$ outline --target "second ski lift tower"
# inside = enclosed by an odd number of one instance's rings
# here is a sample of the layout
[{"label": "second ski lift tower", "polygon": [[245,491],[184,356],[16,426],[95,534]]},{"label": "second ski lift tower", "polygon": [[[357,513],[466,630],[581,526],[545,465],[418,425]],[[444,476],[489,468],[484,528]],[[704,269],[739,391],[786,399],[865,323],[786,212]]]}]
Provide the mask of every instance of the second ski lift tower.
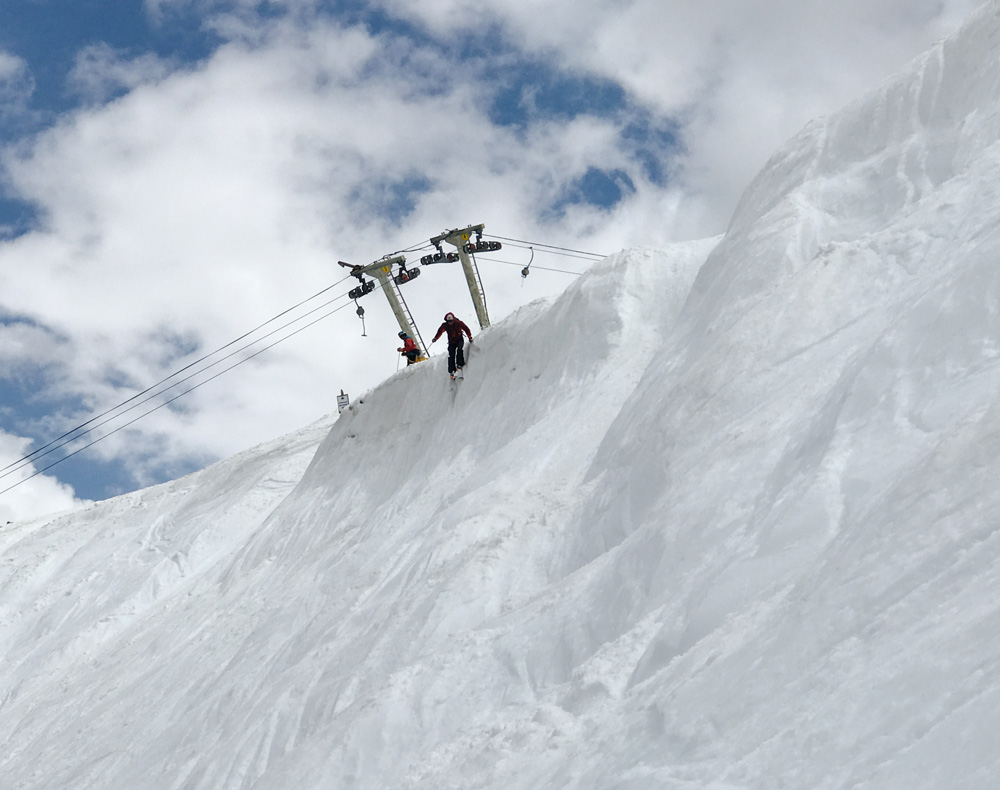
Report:
[{"label": "second ski lift tower", "polygon": [[[354,265],[339,260],[337,264],[351,269],[350,274],[358,279],[361,284],[350,291],[349,297],[355,300],[375,290],[375,281],[365,279],[365,274],[378,280],[401,330],[409,335],[417,344],[419,351],[417,362],[426,359],[425,347],[408,308],[398,287],[420,275],[420,269],[407,269],[405,265],[406,258],[401,254],[376,261],[366,266]],[[392,267],[398,264],[399,268],[397,275],[392,276]]]},{"label": "second ski lift tower", "polygon": [[[480,224],[457,230],[450,230],[429,240],[437,248],[438,253],[425,256],[420,260],[423,265],[460,259],[481,330],[490,327],[490,322],[486,306],[484,292],[478,270],[474,260],[470,258],[470,253],[496,251],[502,248],[501,242],[485,241],[481,239],[485,224]],[[457,253],[444,253],[441,249],[442,241],[457,248]],[[471,241],[474,233],[476,241]]]}]

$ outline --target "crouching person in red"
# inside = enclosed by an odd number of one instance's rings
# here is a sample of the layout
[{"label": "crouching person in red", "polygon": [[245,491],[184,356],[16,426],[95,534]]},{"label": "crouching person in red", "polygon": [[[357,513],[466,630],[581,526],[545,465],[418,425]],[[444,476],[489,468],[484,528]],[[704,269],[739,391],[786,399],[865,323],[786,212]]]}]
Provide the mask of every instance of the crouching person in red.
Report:
[{"label": "crouching person in red", "polygon": [[414,364],[418,359],[420,352],[414,340],[405,331],[400,331],[397,336],[403,340],[403,346],[396,349],[407,359],[407,365]]}]

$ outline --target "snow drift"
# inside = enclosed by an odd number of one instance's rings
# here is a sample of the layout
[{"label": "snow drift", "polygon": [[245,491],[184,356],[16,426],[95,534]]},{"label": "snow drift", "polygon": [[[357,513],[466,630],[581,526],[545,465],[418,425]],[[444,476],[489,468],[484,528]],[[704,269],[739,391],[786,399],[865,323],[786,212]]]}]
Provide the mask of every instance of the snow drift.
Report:
[{"label": "snow drift", "polygon": [[1000,355],[1000,197],[1000,12],[993,3],[888,84],[789,141],[750,186],[723,239],[619,254],[595,267],[553,304],[533,304],[476,338],[466,380],[451,394],[440,357],[398,373],[340,416],[170,484],[0,533],[0,645],[3,649],[0,774],[5,788],[620,788],[983,788],[1000,778],[995,736],[1000,720],[1000,497],[998,486]]}]

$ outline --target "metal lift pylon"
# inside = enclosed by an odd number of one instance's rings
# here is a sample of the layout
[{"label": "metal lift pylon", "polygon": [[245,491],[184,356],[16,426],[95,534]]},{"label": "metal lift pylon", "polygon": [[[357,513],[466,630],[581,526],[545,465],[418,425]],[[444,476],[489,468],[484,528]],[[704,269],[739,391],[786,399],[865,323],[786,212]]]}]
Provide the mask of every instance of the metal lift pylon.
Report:
[{"label": "metal lift pylon", "polygon": [[[499,242],[485,242],[486,250],[483,249],[484,243],[480,241],[485,224],[480,224],[459,230],[450,230],[429,240],[439,251],[441,242],[449,243],[457,249],[481,330],[490,326],[490,320],[488,315],[482,283],[477,266],[468,253],[479,251],[492,251],[500,248]],[[477,241],[470,241],[474,233]]]},{"label": "metal lift pylon", "polygon": [[[413,338],[418,347],[419,353],[417,361],[421,361],[427,358],[425,347],[408,307],[399,290],[398,286],[415,278],[420,274],[420,269],[406,269],[405,264],[406,258],[402,254],[376,261],[366,266],[353,265],[340,260],[338,264],[351,269],[351,274],[360,281],[361,285],[351,291],[349,295],[355,299],[374,290],[374,282],[363,279],[365,275],[373,277],[379,282],[401,330]],[[392,276],[392,266],[399,264],[399,274]]]}]

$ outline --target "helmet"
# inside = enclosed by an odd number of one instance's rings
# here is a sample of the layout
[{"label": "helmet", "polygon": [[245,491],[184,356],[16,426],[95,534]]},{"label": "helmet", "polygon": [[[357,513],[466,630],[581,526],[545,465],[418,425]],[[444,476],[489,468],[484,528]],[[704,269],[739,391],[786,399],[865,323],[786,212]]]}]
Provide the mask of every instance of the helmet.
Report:
[{"label": "helmet", "polygon": [[406,338],[408,336],[406,332],[402,331],[401,330],[398,334],[398,337],[402,339],[402,338]]},{"label": "helmet", "polygon": [[455,318],[454,314],[450,312],[445,315],[444,319],[445,321],[454,320]]}]

